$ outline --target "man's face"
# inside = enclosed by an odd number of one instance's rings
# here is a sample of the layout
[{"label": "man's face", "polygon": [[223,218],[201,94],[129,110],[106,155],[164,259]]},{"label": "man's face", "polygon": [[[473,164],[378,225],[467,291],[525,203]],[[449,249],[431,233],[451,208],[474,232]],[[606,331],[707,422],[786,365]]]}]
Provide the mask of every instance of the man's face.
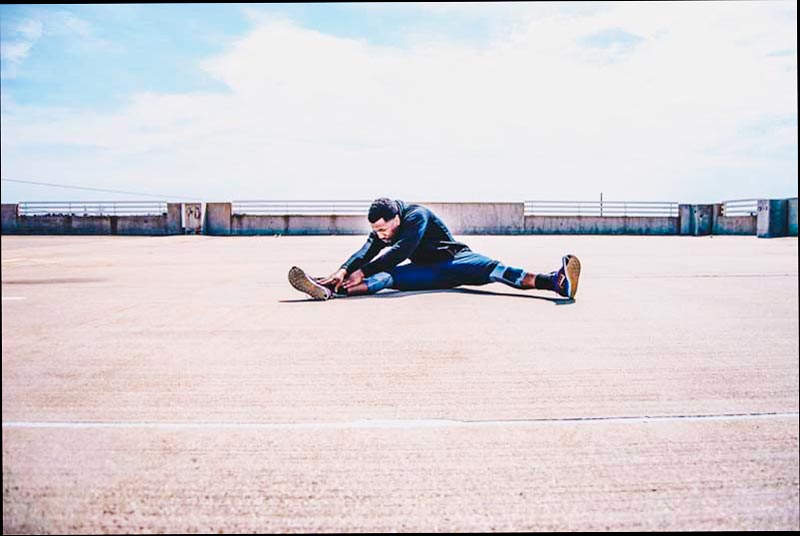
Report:
[{"label": "man's face", "polygon": [[382,218],[371,224],[372,229],[377,233],[379,239],[388,243],[394,239],[400,224],[400,218],[398,214],[395,217],[387,221]]}]

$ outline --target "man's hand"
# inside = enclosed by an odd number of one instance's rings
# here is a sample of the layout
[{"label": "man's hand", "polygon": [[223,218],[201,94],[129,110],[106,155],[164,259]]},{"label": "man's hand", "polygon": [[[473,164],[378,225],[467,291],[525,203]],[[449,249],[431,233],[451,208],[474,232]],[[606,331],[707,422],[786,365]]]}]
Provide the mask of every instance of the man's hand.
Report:
[{"label": "man's hand", "polygon": [[346,279],[342,285],[346,290],[348,290],[362,283],[364,279],[364,273],[359,269],[354,272]]},{"label": "man's hand", "polygon": [[341,286],[347,277],[347,271],[343,268],[332,274],[326,278],[321,278],[317,279],[318,283],[319,283],[325,286],[334,285],[335,291],[338,291],[340,286]]}]

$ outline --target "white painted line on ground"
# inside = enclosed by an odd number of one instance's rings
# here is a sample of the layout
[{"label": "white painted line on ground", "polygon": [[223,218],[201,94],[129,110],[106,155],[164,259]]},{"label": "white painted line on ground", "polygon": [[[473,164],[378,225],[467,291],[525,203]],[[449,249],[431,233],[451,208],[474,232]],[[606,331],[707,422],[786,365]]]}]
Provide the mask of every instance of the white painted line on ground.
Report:
[{"label": "white painted line on ground", "polygon": [[624,417],[602,417],[498,420],[477,420],[473,421],[438,419],[361,420],[334,422],[284,423],[211,422],[189,422],[181,423],[159,422],[81,422],[75,421],[3,422],[3,429],[42,428],[59,429],[133,429],[150,428],[174,430],[179,429],[215,429],[224,428],[278,430],[360,429],[404,429],[427,428],[464,428],[510,426],[515,427],[532,426],[545,424],[630,423],[640,424],[657,421],[709,420],[724,421],[767,419],[800,418],[800,413],[760,413],[738,414],[647,416]]},{"label": "white painted line on ground", "polygon": [[13,301],[24,300],[27,298],[23,297],[2,297],[2,301]]},{"label": "white painted line on ground", "polygon": [[33,259],[27,258],[12,258],[14,259],[10,259],[2,260],[2,263],[11,263],[15,262],[28,261]]}]

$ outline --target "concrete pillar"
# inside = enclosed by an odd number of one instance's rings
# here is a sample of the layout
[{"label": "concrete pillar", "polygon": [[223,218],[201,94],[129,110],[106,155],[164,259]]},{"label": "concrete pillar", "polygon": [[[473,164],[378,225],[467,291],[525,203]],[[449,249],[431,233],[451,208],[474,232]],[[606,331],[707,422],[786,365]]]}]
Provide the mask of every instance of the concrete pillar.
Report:
[{"label": "concrete pillar", "polygon": [[722,217],[723,209],[723,204],[719,203],[720,204],[712,204],[712,217],[711,234],[720,234],[720,218]]},{"label": "concrete pillar", "polygon": [[798,198],[792,198],[787,200],[787,209],[788,215],[787,228],[787,232],[788,236],[798,236]]},{"label": "concrete pillar", "polygon": [[679,234],[686,236],[699,236],[710,235],[713,230],[715,205],[693,205],[681,204],[679,207]]},{"label": "concrete pillar", "polygon": [[757,236],[760,238],[782,237],[787,235],[787,223],[788,217],[787,204],[787,200],[783,199],[763,199],[758,201],[757,224]]},{"label": "concrete pillar", "polygon": [[692,206],[687,204],[679,204],[679,235],[691,235],[692,233],[691,217],[692,211]]},{"label": "concrete pillar", "polygon": [[205,215],[205,234],[214,235],[231,235],[231,225],[232,203],[207,203]]},{"label": "concrete pillar", "polygon": [[167,203],[167,210],[166,233],[169,235],[176,235],[182,233],[181,218],[181,211],[182,203]]},{"label": "concrete pillar", "polygon": [[7,234],[13,234],[17,232],[17,224],[18,204],[2,204],[1,211],[1,215],[0,228],[2,233]]}]

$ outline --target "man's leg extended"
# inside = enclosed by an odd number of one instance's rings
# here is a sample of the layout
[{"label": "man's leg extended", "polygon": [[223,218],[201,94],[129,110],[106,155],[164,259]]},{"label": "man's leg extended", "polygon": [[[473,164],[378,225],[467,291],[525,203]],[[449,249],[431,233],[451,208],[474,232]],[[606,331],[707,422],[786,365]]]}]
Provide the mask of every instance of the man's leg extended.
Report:
[{"label": "man's leg extended", "polygon": [[545,274],[533,274],[519,268],[505,266],[499,262],[490,275],[490,279],[495,282],[499,282],[520,289],[534,289],[551,290],[565,297],[573,298],[577,290],[581,267],[579,260],[574,255],[567,255],[562,258],[562,266],[558,270]]},{"label": "man's leg extended", "polygon": [[491,272],[490,277],[491,281],[502,283],[520,289],[537,289],[554,290],[552,279],[548,274],[539,274],[531,273],[519,268],[504,265],[503,263],[498,263],[495,269]]}]

